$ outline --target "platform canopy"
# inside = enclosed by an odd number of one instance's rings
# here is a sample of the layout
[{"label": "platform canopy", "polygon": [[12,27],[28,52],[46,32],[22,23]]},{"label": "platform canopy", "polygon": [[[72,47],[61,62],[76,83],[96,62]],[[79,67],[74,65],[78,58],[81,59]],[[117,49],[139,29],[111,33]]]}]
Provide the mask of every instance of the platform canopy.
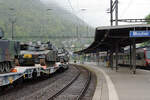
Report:
[{"label": "platform canopy", "polygon": [[115,47],[116,43],[119,47],[119,48],[127,46],[132,44],[132,40],[135,40],[135,43],[140,43],[145,42],[149,40],[150,40],[150,36],[145,36],[141,37],[143,36],[131,37],[130,34],[132,32],[140,31],[143,32],[141,31],[149,32],[150,30],[150,24],[140,24],[136,25],[125,25],[113,26],[97,27],[95,31],[95,38],[93,43],[87,48],[80,51],[74,52],[78,54],[89,53],[95,53],[101,51],[107,51],[111,50],[111,51],[115,49]]}]

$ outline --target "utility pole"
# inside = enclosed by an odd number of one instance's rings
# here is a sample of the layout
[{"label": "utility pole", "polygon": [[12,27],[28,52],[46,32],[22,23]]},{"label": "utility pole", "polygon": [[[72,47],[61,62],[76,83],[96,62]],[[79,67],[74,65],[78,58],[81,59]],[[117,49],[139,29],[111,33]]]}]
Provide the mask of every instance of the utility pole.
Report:
[{"label": "utility pole", "polygon": [[79,33],[78,22],[76,26],[76,31],[77,39],[79,39]]},{"label": "utility pole", "polygon": [[112,5],[113,1],[111,0],[110,1],[110,23],[112,27],[113,25],[113,16]]},{"label": "utility pole", "polygon": [[12,23],[12,41],[14,38],[14,25],[15,21],[10,22]]},{"label": "utility pole", "polygon": [[88,24],[87,26],[87,39],[89,35],[88,28]]},{"label": "utility pole", "polygon": [[117,27],[118,23],[118,0],[112,1],[114,0],[110,0],[110,13],[109,11],[110,15],[110,23],[112,27],[113,25],[113,20],[114,22],[113,17],[113,13],[115,10],[115,24]]},{"label": "utility pole", "polygon": [[118,25],[118,0],[116,0],[116,5],[115,10],[116,12],[115,17],[116,15],[116,19],[115,22],[117,27]]}]

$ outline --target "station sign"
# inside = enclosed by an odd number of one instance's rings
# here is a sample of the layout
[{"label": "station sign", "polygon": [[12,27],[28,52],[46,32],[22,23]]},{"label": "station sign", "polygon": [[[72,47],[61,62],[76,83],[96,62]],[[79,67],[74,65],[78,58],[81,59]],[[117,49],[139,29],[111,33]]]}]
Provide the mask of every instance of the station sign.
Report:
[{"label": "station sign", "polygon": [[130,35],[129,33],[130,37],[150,37],[150,31],[130,31]]}]

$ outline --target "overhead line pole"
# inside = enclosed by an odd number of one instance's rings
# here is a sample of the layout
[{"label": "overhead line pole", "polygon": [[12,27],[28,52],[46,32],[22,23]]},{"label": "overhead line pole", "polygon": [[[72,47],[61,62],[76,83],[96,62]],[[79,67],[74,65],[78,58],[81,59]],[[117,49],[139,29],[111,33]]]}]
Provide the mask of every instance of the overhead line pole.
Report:
[{"label": "overhead line pole", "polygon": [[114,0],[110,0],[110,13],[109,11],[110,15],[110,23],[112,27],[113,25],[113,20],[114,22],[113,17],[113,13],[115,10],[115,25],[118,26],[118,0],[112,1]]},{"label": "overhead line pole", "polygon": [[[118,0],[112,1],[114,0],[110,0],[110,13],[109,11],[110,15],[110,25],[113,26],[113,20],[114,22],[113,17],[113,13],[115,10],[115,25],[118,26]],[[118,69],[118,45],[119,45],[117,42],[115,47],[117,48],[115,48],[116,60],[116,72]],[[110,54],[110,63],[112,70],[113,68],[113,56],[112,58],[113,54],[113,48]]]},{"label": "overhead line pole", "polygon": [[113,1],[111,0],[110,1],[110,23],[112,27],[113,25],[113,16],[112,5]]},{"label": "overhead line pole", "polygon": [[12,41],[14,38],[14,25],[15,21],[10,22],[12,23],[12,31],[11,29],[12,33]]},{"label": "overhead line pole", "polygon": [[116,7],[115,5],[116,10],[115,10],[116,12],[115,17],[116,15],[116,19],[115,23],[116,21],[116,26],[118,26],[118,0],[116,0]]}]

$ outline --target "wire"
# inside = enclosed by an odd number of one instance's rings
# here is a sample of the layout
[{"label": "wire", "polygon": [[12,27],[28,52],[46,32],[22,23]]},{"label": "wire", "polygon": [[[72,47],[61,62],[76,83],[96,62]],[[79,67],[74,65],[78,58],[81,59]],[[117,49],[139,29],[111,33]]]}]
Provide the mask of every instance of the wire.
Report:
[{"label": "wire", "polygon": [[130,0],[127,6],[123,11],[120,17],[123,17],[131,5],[133,0]]},{"label": "wire", "polygon": [[[79,24],[78,26],[79,20],[77,16],[74,16],[77,21],[75,24],[76,28],[76,35],[78,38],[79,35],[79,31],[78,33],[79,29],[78,31]],[[67,0],[71,9],[72,9],[72,13],[76,14],[74,13],[76,13],[75,10],[72,5],[70,0]]]},{"label": "wire", "polygon": [[73,13],[75,11],[70,1],[71,0],[67,0],[69,4],[70,8],[71,7]]}]

